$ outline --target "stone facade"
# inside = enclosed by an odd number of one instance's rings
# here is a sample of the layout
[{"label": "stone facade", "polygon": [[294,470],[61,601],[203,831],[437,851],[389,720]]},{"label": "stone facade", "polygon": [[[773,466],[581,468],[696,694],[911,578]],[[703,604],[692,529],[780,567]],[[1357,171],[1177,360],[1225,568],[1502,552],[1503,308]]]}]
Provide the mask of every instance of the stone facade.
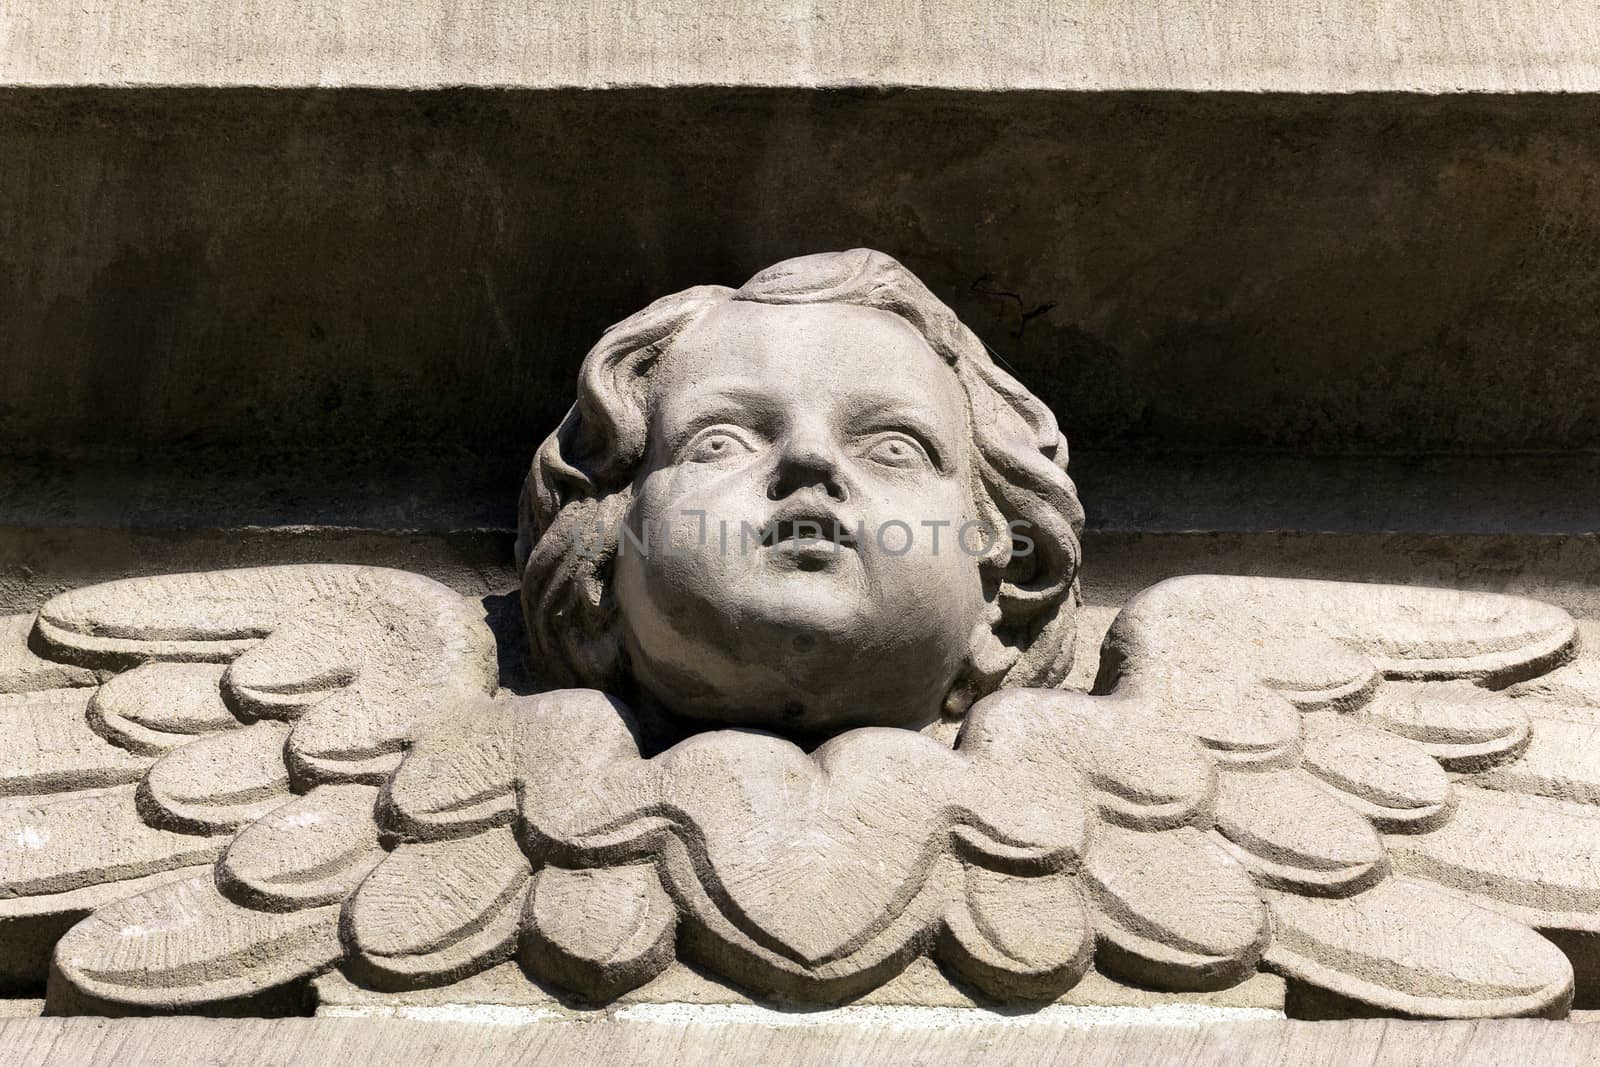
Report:
[{"label": "stone facade", "polygon": [[[0,368],[0,710],[14,739],[0,763],[0,978],[9,1014],[404,1017],[443,1049],[491,1021],[527,1023],[548,1051],[769,1042],[774,1055],[811,1055],[796,1022],[884,1057],[883,1034],[955,1028],[1012,1056],[1135,1040],[1288,1051],[1313,1039],[1281,1017],[1490,1019],[1471,1030],[1341,1023],[1331,1049],[1463,1060],[1513,1040],[1579,1059],[1600,976],[1600,690],[1590,337],[1592,23],[1499,4],[1332,12],[1313,24],[1254,9],[734,5],[709,23],[658,4],[621,23],[607,5],[457,9],[290,5],[222,34],[215,10],[30,5],[0,40],[0,125],[22,149],[0,164],[0,291],[13,294]],[[146,1056],[201,1024],[72,1019],[8,1022],[0,1041]],[[352,1042],[386,1055],[375,1032],[283,1019],[269,1041]],[[261,1023],[212,1022],[223,1049]],[[918,1047],[967,1055],[966,1036]]]}]

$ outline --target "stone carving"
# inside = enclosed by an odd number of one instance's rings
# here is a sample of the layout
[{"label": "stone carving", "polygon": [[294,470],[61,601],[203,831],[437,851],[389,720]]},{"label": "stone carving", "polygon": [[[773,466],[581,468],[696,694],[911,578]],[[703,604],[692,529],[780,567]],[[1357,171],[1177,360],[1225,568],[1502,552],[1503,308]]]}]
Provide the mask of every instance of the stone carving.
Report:
[{"label": "stone carving", "polygon": [[1266,968],[1374,1010],[1421,1016],[1563,1015],[1574,996],[1574,968],[1552,937],[1582,961],[1600,930],[1600,671],[1563,611],[1511,596],[1275,579],[1194,576],[1157,585],[1129,601],[1107,634],[1092,693],[1060,688],[1072,656],[1081,517],[1054,419],[925,288],[887,256],[860,251],[789,260],[734,291],[707,286],[661,300],[608,332],[584,364],[574,411],[540,450],[522,500],[523,603],[536,672],[564,688],[529,694],[499,688],[495,638],[477,605],[422,577],[365,566],[299,566],[130,579],[68,593],[0,628],[0,794],[0,968],[13,985],[47,977],[59,1011],[251,1010],[331,967],[373,990],[442,986],[515,958],[536,979],[601,1002],[642,984],[680,957],[757,993],[832,1004],[879,985],[924,954],[989,999],[1021,1003],[1054,998],[1090,969],[1163,990],[1218,990]]}]

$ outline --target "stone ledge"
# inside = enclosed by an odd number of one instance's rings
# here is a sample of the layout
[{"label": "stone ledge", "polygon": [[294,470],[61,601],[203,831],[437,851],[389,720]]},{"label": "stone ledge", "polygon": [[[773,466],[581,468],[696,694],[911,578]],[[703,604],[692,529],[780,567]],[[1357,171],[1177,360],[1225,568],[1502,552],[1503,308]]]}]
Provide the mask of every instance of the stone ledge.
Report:
[{"label": "stone ledge", "polygon": [[1586,1064],[1600,1059],[1600,1026],[1528,1020],[1431,1023],[1377,1020],[1312,1023],[1274,1020],[1135,1023],[1119,1020],[1075,1023],[995,1016],[958,1026],[945,1017],[857,1024],[758,1023],[723,1018],[710,1011],[661,1021],[616,1018],[590,1023],[498,1025],[489,1022],[385,1019],[0,1019],[0,1048],[11,1061],[48,1065],[211,1063],[266,1065],[311,1064],[414,1064],[431,1062],[604,1063],[694,1062],[704,1064],[795,1063],[938,1063],[942,1062],[1115,1064],[1168,1062],[1197,1064],[1326,1062],[1464,1067],[1493,1063]]},{"label": "stone ledge", "polygon": [[[1600,484],[1600,454],[1590,452],[1469,455],[1309,455],[1279,452],[1223,451],[1112,452],[1073,448],[1070,470],[1088,512],[1088,529],[1098,533],[1390,533],[1533,536],[1585,535],[1600,529],[1600,499],[1573,488]],[[520,449],[497,454],[422,453],[397,447],[380,457],[343,453],[279,454],[199,448],[185,455],[176,451],[81,450],[50,456],[0,456],[8,489],[0,498],[0,528],[204,531],[308,528],[466,537],[513,536],[516,523],[515,501],[530,458]]]},{"label": "stone ledge", "polygon": [[[1070,470],[1087,510],[1090,531],[1124,533],[1262,532],[1552,536],[1588,534],[1600,529],[1600,499],[1573,488],[1600,484],[1600,455],[1592,452],[1468,455],[1326,455],[1240,451],[1108,452],[1074,448]],[[85,449],[54,456],[0,457],[8,489],[0,499],[0,528],[205,531],[226,529],[309,528],[481,536],[515,534],[515,500],[529,460],[520,449],[499,454],[421,454],[398,447],[381,457],[344,454],[264,454],[195,449],[191,454]]]},{"label": "stone ledge", "polygon": [[1070,989],[1047,1005],[994,1007],[927,957],[920,957],[894,978],[839,1007],[790,1006],[753,997],[714,976],[677,961],[649,982],[600,1007],[581,1004],[531,979],[517,963],[502,964],[447,986],[391,994],[362,988],[337,970],[312,980],[316,1017],[355,1017],[436,1019],[499,1012],[507,1019],[585,1021],[616,1017],[693,1019],[695,1011],[719,1009],[721,1018],[803,1025],[891,1018],[893,1009],[914,1022],[917,1012],[945,1013],[945,1019],[957,1023],[1007,1018],[1112,1019],[1138,1020],[1284,1018],[1288,984],[1279,976],[1260,971],[1238,985],[1212,992],[1163,993],[1122,983],[1092,969]]},{"label": "stone ledge", "polygon": [[1529,0],[1399,0],[1303,0],[1198,4],[1183,0],[996,0],[937,3],[932,0],[721,0],[715,3],[620,4],[606,0],[436,0],[398,5],[375,0],[301,0],[275,3],[85,0],[8,0],[0,6],[0,83],[14,85],[242,86],[420,88],[466,86],[533,88],[721,85],[803,87],[875,86],[1004,89],[1334,92],[1584,92],[1600,90],[1600,25],[1590,3],[1551,5]]},{"label": "stone ledge", "polygon": [[[1519,536],[1490,534],[1227,532],[1091,532],[1086,537],[1083,590],[1087,611],[1100,622],[1082,628],[1079,662],[1089,670],[1103,629],[1127,597],[1165,578],[1194,573],[1244,574],[1438,586],[1528,595],[1554,603],[1582,618],[1600,619],[1600,535]],[[516,619],[516,584],[511,531],[392,531],[322,527],[165,529],[0,527],[0,615],[34,612],[47,598],[72,588],[129,576],[293,563],[345,563],[395,567],[421,573],[472,597],[494,596],[505,619]]]}]

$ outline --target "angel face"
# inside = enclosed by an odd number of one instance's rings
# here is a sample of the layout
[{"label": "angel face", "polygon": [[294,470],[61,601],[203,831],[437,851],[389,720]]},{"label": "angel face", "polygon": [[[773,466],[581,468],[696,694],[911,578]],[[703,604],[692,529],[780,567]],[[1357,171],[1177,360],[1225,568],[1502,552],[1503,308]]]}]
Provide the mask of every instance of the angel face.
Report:
[{"label": "angel face", "polygon": [[903,318],[874,308],[837,304],[791,306],[728,301],[685,329],[651,375],[648,440],[616,565],[614,590],[623,620],[623,638],[636,681],[671,710],[692,718],[824,732],[867,723],[916,727],[933,720],[970,655],[974,632],[984,632],[987,606],[974,545],[984,540],[973,501],[972,448],[966,397],[954,373]]},{"label": "angel face", "polygon": [[812,735],[865,725],[921,727],[1002,687],[1057,685],[1070,669],[1082,511],[1066,470],[1066,444],[1049,409],[992,361],[981,341],[905,267],[880,252],[856,249],[791,258],[757,273],[738,289],[700,285],[662,298],[610,328],[583,360],[574,408],[540,448],[522,492],[518,547],[524,614],[534,669],[556,687],[589,687],[712,725],[732,723]]}]

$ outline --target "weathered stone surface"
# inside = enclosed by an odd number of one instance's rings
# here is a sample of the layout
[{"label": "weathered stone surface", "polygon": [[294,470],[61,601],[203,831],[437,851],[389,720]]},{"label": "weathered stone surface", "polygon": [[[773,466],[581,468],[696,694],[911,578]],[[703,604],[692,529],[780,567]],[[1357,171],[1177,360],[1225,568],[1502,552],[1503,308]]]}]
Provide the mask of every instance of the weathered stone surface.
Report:
[{"label": "weathered stone surface", "polygon": [[[1572,998],[1572,966],[1556,947],[1529,930],[1451,892],[1422,882],[1394,878],[1372,889],[1340,900],[1273,894],[1269,899],[1274,921],[1274,940],[1265,957],[1275,969],[1345,996],[1408,1015],[1433,1015],[1447,1002],[1451,1014],[1466,1017],[1504,1015],[1565,1015]],[[1490,952],[1463,953],[1462,934],[1470,929],[1473,941],[1490,946]]]},{"label": "weathered stone surface", "polygon": [[1593,766],[1592,755],[1600,746],[1600,722],[1576,722],[1554,717],[1540,717],[1532,722],[1530,739],[1522,756],[1514,762],[1503,763],[1473,777],[1475,782],[1506,790],[1572,800],[1591,805],[1600,804],[1600,769]]},{"label": "weathered stone surface", "polygon": [[1340,791],[1341,799],[1380,829],[1426,829],[1438,824],[1447,815],[1451,801],[1451,785],[1443,768],[1425,749],[1408,743],[1393,734],[1367,727],[1344,716],[1323,714],[1303,719],[1303,756],[1305,769]]},{"label": "weathered stone surface", "polygon": [[217,864],[217,885],[236,902],[264,910],[292,910],[343,901],[386,855],[379,845],[379,828],[374,817],[378,788],[364,785],[323,785],[282,804],[249,825],[233,839]]},{"label": "weathered stone surface", "polygon": [[1136,833],[1102,826],[1086,868],[1086,879],[1096,900],[1100,966],[1111,973],[1161,988],[1205,989],[1226,987],[1242,981],[1253,971],[1270,934],[1263,897],[1245,870],[1203,834],[1191,828],[1155,833]]},{"label": "weathered stone surface", "polygon": [[510,821],[516,810],[516,720],[502,704],[486,701],[472,705],[450,719],[449,725],[421,737],[384,788],[383,804],[386,821],[397,831],[429,839],[471,833]]},{"label": "weathered stone surface", "polygon": [[277,723],[259,722],[244,729],[210,735],[176,749],[158,760],[139,784],[141,809],[150,823],[192,834],[218,834],[236,830],[260,818],[289,799],[289,775],[283,761],[283,749],[289,731]]},{"label": "weathered stone surface", "polygon": [[957,905],[947,916],[940,956],[954,971],[988,995],[1000,1001],[1047,999],[1076,983],[1089,967],[1094,947],[1093,927],[1076,878],[1060,873],[1021,877],[974,867],[967,871],[964,906]]},{"label": "weathered stone surface", "polygon": [[[1346,710],[1361,707],[1380,689],[1378,677],[1513,682],[1571,661],[1578,635],[1570,615],[1550,605],[1436,589],[1374,588],[1362,597],[1340,582],[1293,582],[1296,597],[1283,596],[1292,586],[1254,578],[1193,576],[1166,581],[1138,595],[1125,607],[1111,629],[1097,687],[1148,701],[1177,727],[1189,729],[1233,761],[1268,765],[1283,760],[1298,741],[1301,720],[1295,710]],[[1263,633],[1273,633],[1274,641],[1256,641]]]},{"label": "weathered stone surface", "polygon": [[39,637],[62,658],[127,666],[145,659],[232,660],[223,685],[235,705],[255,716],[296,720],[284,749],[285,765],[309,781],[383,781],[398,763],[397,754],[422,723],[493,689],[497,681],[494,639],[466,603],[429,581],[396,571],[328,566],[180,575],[139,583],[113,583],[57,597],[39,612]]},{"label": "weathered stone surface", "polygon": [[1525,706],[1507,697],[1463,682],[1440,685],[1396,685],[1385,689],[1365,712],[1375,723],[1385,729],[1417,741],[1447,770],[1468,771],[1481,770],[1516,757],[1526,749],[1531,735]]},{"label": "weathered stone surface", "polygon": [[154,730],[170,734],[205,734],[235,727],[240,723],[224,702],[221,694],[226,669],[223,665],[203,663],[156,663],[146,664],[110,678],[94,694],[102,716],[115,717]]},{"label": "weathered stone surface", "polygon": [[679,913],[652,864],[631,864],[598,870],[570,870],[553,866],[539,870],[528,898],[521,945],[522,960],[532,972],[556,984],[604,1002],[657,976],[672,960]]},{"label": "weathered stone surface", "polygon": [[237,728],[244,724],[224,703],[221,691],[225,668],[217,663],[148,663],[111,678],[95,692],[88,713],[90,725],[107,740],[134,753],[151,756],[164,754],[201,735]]},{"label": "weathered stone surface", "polygon": [[[1110,624],[1097,671],[1074,675],[1081,517],[1056,420],[926,288],[888,256],[860,249],[783,261],[734,290],[705,286],[664,298],[610,330],[585,360],[574,410],[540,450],[524,491],[520,554],[524,619],[541,671],[576,687],[525,695],[498,686],[501,661],[480,607],[420,577],[376,569],[312,565],[124,580],[54,597],[27,638],[35,652],[115,674],[95,695],[46,698],[60,736],[105,734],[164,752],[134,786],[0,805],[20,842],[87,812],[127,830],[95,852],[68,838],[12,864],[11,892],[63,898],[29,907],[59,923],[94,883],[156,875],[222,851],[216,868],[125,900],[104,899],[61,939],[49,1000],[56,1011],[276,1010],[294,1006],[307,978],[342,964],[346,981],[401,991],[466,981],[509,960],[586,1002],[617,999],[685,961],[758,994],[819,1005],[855,998],[934,958],[983,999],[1005,1003],[1060,999],[1091,966],[1165,992],[1226,989],[1267,966],[1344,1010],[1455,1016],[1566,1012],[1574,968],[1536,929],[1581,936],[1600,876],[1588,856],[1587,759],[1569,743],[1597,725],[1574,620],[1551,604],[1481,593],[1201,574],[1142,592]],[[904,514],[948,540],[892,552],[881,530]],[[13,791],[38,791],[26,772],[55,752],[36,731]],[[752,528],[749,544],[726,544],[719,529],[735,520]],[[686,514],[706,520],[702,538],[664,524]],[[53,678],[19,653],[16,677]],[[956,523],[994,534],[968,549]],[[1522,849],[1499,828],[1539,835]],[[1095,673],[1093,693],[1061,688]]]},{"label": "weathered stone surface", "polygon": [[50,961],[59,940],[71,928],[103,906],[176,881],[189,880],[205,874],[212,866],[207,862],[119,880],[102,881],[103,871],[86,875],[83,887],[35,896],[0,897],[0,944],[6,946],[0,956],[0,992],[34,994],[44,989],[48,977]]},{"label": "weathered stone surface", "polygon": [[[1084,844],[1084,806],[1072,765],[1024,758],[1030,720],[1024,706],[984,703],[971,711],[961,745],[953,751],[920,734],[878,729],[845,732],[809,754],[786,740],[768,735],[723,731],[698,734],[649,761],[620,750],[610,767],[580,770],[595,757],[594,726],[568,754],[566,740],[528,733],[522,802],[525,842],[530,852],[605,866],[622,857],[657,857],[687,920],[749,984],[834,999],[852,983],[867,989],[884,960],[909,951],[941,918],[949,863],[957,858],[1023,874],[1071,868]],[[1013,957],[1016,984],[1038,977],[1034,962]],[[617,718],[606,732],[627,739],[631,724]],[[1072,955],[1043,970],[1060,979]],[[582,791],[564,786],[581,775],[591,784]],[[616,715],[607,704],[596,704],[597,713]]]},{"label": "weathered stone surface", "polygon": [[1353,1058],[1378,1067],[1476,1067],[1531,1058],[1542,1064],[1579,1067],[1600,1056],[1600,1028],[1532,1020],[1432,1023],[1372,1019],[1317,1023],[1220,1018],[1141,1024],[1119,1015],[1011,1019],[934,1010],[908,1017],[878,1011],[799,1024],[675,1015],[668,1021],[631,1017],[580,1025],[503,1026],[471,1021],[382,1019],[256,1020],[140,1019],[115,1022],[87,1019],[7,1019],[0,1022],[0,1043],[30,1062],[75,1067],[85,1064],[163,1065],[177,1059],[284,1067],[305,1062],[395,1064],[487,1058],[509,1062],[655,1062],[675,1055],[711,1065],[832,1061],[842,1056],[862,1064],[963,1061],[1026,1064],[1061,1062],[1113,1066],[1129,1062],[1340,1062]]},{"label": "weathered stone surface", "polygon": [[[669,965],[658,977],[602,1006],[576,1002],[559,988],[535,981],[516,961],[490,968],[449,986],[399,992],[371,990],[355,983],[338,970],[313,979],[318,1015],[400,1017],[488,1005],[519,1010],[539,1018],[580,1016],[629,1006],[764,1005],[780,1013],[793,1002],[768,1002],[697,968],[678,962]],[[1161,992],[1118,982],[1091,968],[1078,982],[1055,998],[1053,1004],[1078,1008],[1167,1008],[1188,1006],[1206,1009],[1241,1010],[1265,1017],[1281,1017],[1287,988],[1281,977],[1261,971],[1241,984],[1214,991]],[[850,1003],[866,1007],[993,1008],[994,1000],[930,958],[913,960],[904,971]]]},{"label": "weathered stone surface", "polygon": [[1222,838],[1234,846],[1234,855],[1269,885],[1318,893],[1348,892],[1371,884],[1383,872],[1384,852],[1379,836],[1370,825],[1309,774],[1298,770],[1224,772],[1218,789],[1217,828]]},{"label": "weathered stone surface", "polygon": [[989,722],[1003,719],[991,713],[1007,706],[1017,709],[1030,724],[1021,737],[1010,739],[1014,751],[1056,749],[1062,758],[1078,765],[1095,791],[1095,803],[1102,816],[1119,825],[1151,831],[1208,821],[1216,792],[1217,772],[1212,759],[1194,737],[1170,729],[1134,702],[1088,699],[1080,692],[1069,690],[1004,690],[986,697],[968,716],[960,741],[971,750],[984,742]]},{"label": "weathered stone surface", "polygon": [[28,647],[27,638],[34,625],[34,618],[30,613],[0,617],[0,694],[14,694],[73,687],[94,686],[99,679],[93,671],[40,657]]},{"label": "weathered stone surface", "polygon": [[[1069,424],[1078,468],[1112,529],[1337,530],[1541,534],[1595,530],[1592,506],[1567,487],[1594,481],[1595,369],[1587,360],[1585,262],[1597,239],[1585,176],[1596,166],[1596,139],[1583,96],[1350,96],[689,90],[594,93],[54,90],[10,90],[0,108],[11,153],[0,177],[11,212],[8,331],[0,451],[46,457],[14,464],[39,486],[10,502],[6,580],[37,590],[134,574],[155,557],[163,571],[311,560],[273,552],[291,534],[237,527],[321,524],[322,558],[430,569],[469,586],[476,570],[440,551],[419,559],[404,529],[459,530],[457,545],[509,520],[521,442],[561,418],[579,357],[599,330],[651,296],[710,279],[730,283],[792,251],[871,241],[905,258]],[[97,385],[108,374],[140,382],[136,405]],[[1296,196],[1216,197],[1202,189],[1295,189]],[[1471,455],[1308,457],[1374,449]],[[1287,450],[1230,457],[1197,450],[1238,446]],[[837,145],[836,151],[771,153],[770,145]],[[1155,452],[1098,462],[1089,448]],[[437,501],[461,488],[460,504],[441,518]]]},{"label": "weathered stone surface", "polygon": [[9,739],[0,753],[0,795],[34,795],[120,784],[139,780],[154,760],[113,745],[92,728],[86,714],[94,690],[79,687],[0,695],[0,735]]},{"label": "weathered stone surface", "polygon": [[[478,0],[453,7],[434,0],[394,11],[375,3],[308,0],[252,10],[243,20],[218,3],[179,8],[163,1],[127,11],[105,0],[84,5],[51,0],[12,13],[17,25],[0,56],[0,80],[12,84],[224,85],[421,87],[443,85],[547,88],[637,85],[957,86],[990,89],[1168,89],[1263,92],[1352,91],[1593,91],[1600,87],[1600,37],[1577,9],[1548,10],[1525,0],[1478,0],[1445,7],[1407,1],[1374,9],[1352,0],[1337,0],[1314,9],[1236,4],[1202,11],[1177,2],[1048,4],[1041,0],[852,6],[841,0],[750,0],[684,9],[664,4],[623,11],[597,1],[512,3]],[[186,28],[181,45],[169,31],[175,22]]]},{"label": "weathered stone surface", "polygon": [[1432,833],[1391,837],[1385,843],[1398,871],[1438,881],[1508,912],[1535,927],[1600,931],[1600,810],[1593,805],[1458,786],[1459,800],[1455,813],[1443,828]]},{"label": "weathered stone surface", "polygon": [[[1508,690],[1507,695],[1513,699],[1534,698],[1531,707],[1538,707],[1541,701],[1555,706],[1552,710],[1564,708],[1570,711],[1600,707],[1600,661],[1586,657],[1542,676],[1519,683]],[[1600,638],[1600,623],[1580,623],[1580,632],[1587,647],[1592,647]]]},{"label": "weathered stone surface", "polygon": [[[54,960],[54,971],[70,983],[70,991],[108,1004],[147,1009],[174,1009],[188,1004],[250,996],[323,970],[340,958],[337,905],[286,912],[267,912],[237,907],[221,895],[209,874],[186,881],[175,882],[97,910],[60,940]],[[69,994],[52,982],[55,996]]]},{"label": "weathered stone surface", "polygon": [[[112,528],[30,528],[25,521],[0,531],[0,610],[31,613],[56,593],[140,573],[183,573],[246,566],[324,564],[403,567],[478,599],[515,587],[511,529],[415,529],[402,531],[319,527],[314,524],[236,529],[188,529],[193,519],[181,519],[182,536],[129,519]],[[216,498],[218,493],[204,487],[186,486],[179,495],[185,500]],[[299,515],[307,519],[323,518],[282,508],[277,516]],[[256,513],[255,522],[270,523],[271,517]],[[515,506],[505,507],[508,525]]]},{"label": "weathered stone surface", "polygon": [[212,860],[227,843],[216,838],[177,833],[147,825],[136,813],[133,786],[14,802],[0,808],[0,871],[0,896],[30,897],[67,892],[89,886],[138,877]]},{"label": "weathered stone surface", "polygon": [[[397,846],[361,885],[346,910],[346,938],[362,977],[381,988],[439,985],[478,972],[509,957],[515,949],[529,878],[529,865],[510,830],[498,827],[466,838]],[[602,928],[620,922],[620,915],[608,912],[595,918]]]}]

